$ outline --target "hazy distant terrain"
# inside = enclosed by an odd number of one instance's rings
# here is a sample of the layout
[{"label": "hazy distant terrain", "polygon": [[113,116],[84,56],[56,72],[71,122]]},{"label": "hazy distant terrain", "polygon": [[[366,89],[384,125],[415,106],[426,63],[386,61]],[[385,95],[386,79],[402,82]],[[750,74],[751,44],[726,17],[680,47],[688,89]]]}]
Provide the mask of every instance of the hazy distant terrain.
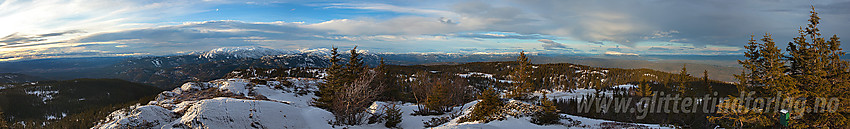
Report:
[{"label": "hazy distant terrain", "polygon": [[[681,70],[683,64],[687,64],[688,73],[695,77],[702,77],[704,69],[708,71],[709,77],[711,79],[729,82],[733,82],[734,78],[733,74],[738,74],[742,68],[737,63],[738,56],[714,56],[686,55],[681,57],[677,56],[606,56],[602,55],[598,56],[578,55],[550,54],[538,54],[529,56],[529,60],[535,64],[564,63],[571,63],[603,68],[614,68],[635,69],[644,68],[657,70],[667,72],[676,72]],[[516,57],[512,54],[485,55],[473,54],[465,55],[461,54],[455,55],[433,54],[397,54],[393,55],[380,55],[387,59],[389,64],[409,65],[422,64],[428,65],[449,64],[459,64],[467,62],[506,61],[514,61]]]},{"label": "hazy distant terrain", "polygon": [[[177,78],[176,82],[162,84],[169,85],[182,83],[186,78],[199,77],[190,73],[217,71],[217,73],[205,73],[211,77],[201,77],[201,80],[207,81],[237,68],[247,68],[251,65],[261,68],[286,67],[324,67],[328,64],[318,63],[326,61],[327,50],[313,50],[301,52],[280,52],[265,50],[256,52],[236,51],[242,53],[223,53],[213,50],[208,52],[195,55],[159,56],[147,57],[107,57],[43,59],[11,62],[0,62],[0,73],[18,73],[58,80],[63,80],[79,78],[120,78],[136,82],[151,83],[150,79],[162,80],[168,78]],[[668,72],[675,72],[681,70],[682,65],[686,62],[689,74],[698,78],[703,76],[703,70],[708,70],[711,79],[729,82],[735,81],[732,75],[740,72],[740,68],[737,64],[735,56],[702,56],[698,55],[686,56],[626,56],[543,54],[529,55],[532,63],[538,64],[557,63],[570,63],[605,68],[623,68],[630,69],[645,68]],[[455,64],[471,62],[506,61],[515,60],[515,54],[386,54],[376,53],[366,58],[366,63],[375,66],[381,56],[385,59],[385,63],[395,65],[418,65]],[[217,57],[203,54],[214,54],[237,54],[257,56],[253,58],[230,58],[226,56]],[[290,55],[288,56],[272,56],[277,54]],[[160,75],[170,76],[172,77],[159,77]],[[264,54],[268,58],[261,58]],[[170,71],[181,71],[175,73]]]},{"label": "hazy distant terrain", "polygon": [[[530,59],[533,63],[572,63],[596,67],[609,68],[621,68],[630,69],[645,68],[668,72],[676,72],[681,70],[684,64],[687,64],[688,73],[692,76],[697,77],[702,77],[704,69],[708,71],[709,77],[711,79],[729,82],[733,82],[734,78],[733,74],[740,74],[741,68],[734,58],[726,57],[720,58],[709,56],[694,56],[690,59],[678,58],[671,58],[663,57],[659,58],[647,57],[639,57],[633,56],[630,60],[629,57],[613,57],[609,56],[595,57],[584,57],[548,56],[531,56]],[[656,61],[645,60],[647,59],[653,59]]]}]

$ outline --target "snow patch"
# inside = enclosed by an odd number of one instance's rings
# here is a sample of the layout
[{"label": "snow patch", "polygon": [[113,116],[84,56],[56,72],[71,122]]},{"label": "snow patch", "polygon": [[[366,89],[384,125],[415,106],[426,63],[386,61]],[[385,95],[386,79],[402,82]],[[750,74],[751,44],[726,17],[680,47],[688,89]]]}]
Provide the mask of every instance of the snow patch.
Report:
[{"label": "snow patch", "polygon": [[201,128],[220,128],[224,129],[229,128],[309,128],[309,124],[303,124],[308,122],[304,115],[299,108],[286,104],[277,102],[258,100],[249,100],[229,98],[219,97],[220,98],[209,99],[200,101],[196,104],[187,110],[185,114],[177,120],[170,123],[170,127]]},{"label": "snow patch", "polygon": [[244,95],[248,93],[249,89],[247,88],[249,81],[244,79],[228,79],[225,81],[220,81],[216,83],[220,83],[220,86],[218,87],[219,91],[226,93],[231,93],[237,95]]},{"label": "snow patch", "polygon": [[164,125],[172,121],[177,118],[177,114],[167,109],[163,108],[159,106],[151,105],[140,106],[136,105],[138,106],[134,106],[116,111],[107,116],[106,120],[91,128],[102,129],[107,129],[130,128],[163,128],[163,124]]},{"label": "snow patch", "polygon": [[506,83],[514,83],[514,81],[508,80],[504,80],[495,78],[493,74],[484,73],[476,72],[468,72],[470,73],[462,74],[456,74],[456,75],[464,78],[475,77],[480,77],[489,79],[497,82]]},{"label": "snow patch", "polygon": [[54,95],[58,94],[59,92],[58,90],[54,91],[46,90],[33,90],[31,91],[25,91],[25,93],[31,95],[35,95],[41,98],[44,104],[46,104],[48,100],[49,101],[53,99],[54,99]]},{"label": "snow patch", "polygon": [[622,85],[618,85],[613,87],[613,88],[617,88],[628,89],[638,88],[638,86],[636,85],[629,84],[626,84]]},{"label": "snow patch", "polygon": [[63,113],[65,112],[62,113],[57,115],[48,115],[44,117],[48,120],[54,120],[63,118],[67,116],[67,113]]}]

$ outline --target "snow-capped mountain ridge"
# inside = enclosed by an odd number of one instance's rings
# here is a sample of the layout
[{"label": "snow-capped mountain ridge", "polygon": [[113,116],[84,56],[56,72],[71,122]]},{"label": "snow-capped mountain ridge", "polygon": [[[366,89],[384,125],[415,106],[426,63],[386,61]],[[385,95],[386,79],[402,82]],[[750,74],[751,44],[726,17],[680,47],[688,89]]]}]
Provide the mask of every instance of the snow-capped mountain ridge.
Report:
[{"label": "snow-capped mountain ridge", "polygon": [[[265,56],[270,56],[303,55],[325,57],[330,57],[332,53],[331,54],[331,49],[325,48],[304,48],[291,50],[266,48],[264,47],[250,46],[252,47],[226,47],[218,48],[203,52],[197,53],[192,53],[189,55],[198,55],[199,58],[261,58]],[[377,55],[367,50],[360,49],[356,52],[365,56],[373,56],[377,57]],[[350,51],[346,50],[339,50],[339,55],[348,55]]]},{"label": "snow-capped mountain ridge", "polygon": [[199,58],[256,58],[264,56],[286,54],[286,52],[279,50],[269,48],[257,47],[223,47],[204,52],[199,55]]}]

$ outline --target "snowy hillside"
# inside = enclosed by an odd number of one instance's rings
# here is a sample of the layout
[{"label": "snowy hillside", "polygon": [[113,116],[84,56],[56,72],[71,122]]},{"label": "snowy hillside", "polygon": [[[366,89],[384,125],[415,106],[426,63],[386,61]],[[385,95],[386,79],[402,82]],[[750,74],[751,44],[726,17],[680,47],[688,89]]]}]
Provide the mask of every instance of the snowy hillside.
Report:
[{"label": "snowy hillside", "polygon": [[[364,129],[369,128],[385,128],[382,123],[375,123],[363,125],[343,127],[330,125],[329,121],[333,119],[333,114],[325,110],[308,105],[311,99],[315,97],[312,92],[318,90],[316,86],[324,80],[312,78],[267,78],[260,81],[233,78],[222,79],[206,82],[189,82],[172,90],[160,93],[157,98],[146,105],[137,105],[115,111],[93,128],[109,129],[114,128],[273,128],[310,128],[315,129],[338,128]],[[435,118],[450,118],[448,122],[434,127],[440,129],[447,128],[502,128],[506,129],[521,128],[567,128],[567,125],[557,125],[541,126],[530,123],[528,115],[538,106],[519,101],[511,101],[507,104],[515,110],[507,111],[515,117],[508,117],[504,120],[494,121],[487,123],[470,122],[458,123],[458,119],[470,113],[471,109],[478,101],[474,101],[459,107],[454,107],[453,112],[442,115],[426,116],[414,116],[410,114],[417,109],[417,105],[409,103],[399,104],[402,113],[402,121],[398,126],[407,129],[425,128],[425,122]],[[561,114],[565,119],[560,122],[570,124],[572,128],[600,128],[604,127],[623,128],[659,128],[659,125],[622,123]],[[378,114],[383,112],[384,106],[395,102],[375,102],[369,109],[369,113]],[[452,113],[461,117],[451,118]]]},{"label": "snowy hillside", "polygon": [[[271,81],[264,85],[259,85],[244,79],[223,79],[200,83],[187,83],[171,91],[162,92],[155,101],[151,101],[148,105],[133,106],[113,112],[107,119],[93,128],[231,128],[332,128],[323,121],[332,118],[332,114],[324,110],[307,105],[309,100],[315,96],[311,95],[298,95],[292,90],[309,87],[313,87],[304,90],[315,90],[314,85],[322,80],[299,78],[291,78],[287,80]],[[283,81],[299,85],[281,85]],[[304,124],[309,122],[319,122],[311,124]]]}]

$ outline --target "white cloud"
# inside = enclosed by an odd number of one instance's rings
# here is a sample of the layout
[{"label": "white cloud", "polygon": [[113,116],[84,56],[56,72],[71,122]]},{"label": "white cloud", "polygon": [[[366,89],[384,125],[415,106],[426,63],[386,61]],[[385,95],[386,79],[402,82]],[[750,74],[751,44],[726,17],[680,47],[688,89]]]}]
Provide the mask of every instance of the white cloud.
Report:
[{"label": "white cloud", "polygon": [[336,8],[353,9],[374,10],[378,10],[396,12],[405,13],[420,14],[424,14],[432,16],[443,17],[458,17],[458,14],[450,11],[441,10],[433,9],[427,9],[407,7],[403,7],[394,5],[379,3],[331,3],[329,4],[323,4],[318,6],[324,6],[324,8]]},{"label": "white cloud", "polygon": [[542,45],[542,47],[546,50],[558,50],[571,49],[562,44],[549,39],[541,39],[537,41],[544,43]]},{"label": "white cloud", "polygon": [[624,56],[638,56],[638,54],[634,53],[625,53],[613,51],[608,51],[603,54],[609,55]]},{"label": "white cloud", "polygon": [[59,0],[49,0],[25,1],[9,0],[0,4],[0,28],[5,28],[0,31],[0,35],[8,35],[13,33],[32,34],[36,34],[58,32],[72,30],[83,30],[87,32],[97,32],[132,27],[140,27],[130,23],[141,22],[199,12],[196,8],[201,8],[208,4],[204,2],[180,1],[143,1],[145,2],[130,0],[75,0],[71,1]]},{"label": "white cloud", "polygon": [[[162,19],[200,12],[217,10],[212,5],[227,3],[262,5],[275,5],[277,1],[135,1],[128,0],[110,1],[86,0],[64,1],[56,0],[26,1],[8,0],[0,4],[0,37],[15,34],[0,40],[0,58],[15,57],[41,52],[52,53],[57,51],[99,53],[143,53],[156,55],[234,46],[321,47],[340,44],[397,50],[426,51],[447,51],[457,48],[500,48],[523,49],[538,48],[542,41],[544,49],[570,48],[553,40],[563,41],[572,47],[600,54],[605,50],[627,55],[631,53],[652,54],[637,51],[659,45],[639,46],[647,42],[673,43],[697,46],[695,52],[733,52],[750,33],[774,32],[775,39],[787,39],[806,18],[807,6],[797,10],[798,5],[809,6],[809,2],[777,3],[762,1],[741,1],[727,2],[705,1],[665,1],[662,5],[655,1],[510,1],[484,1],[400,3],[352,3],[310,4],[316,8],[371,10],[370,12],[394,12],[388,17],[365,15],[346,16],[317,23],[288,22],[215,21],[176,23],[164,23]],[[824,10],[824,30],[840,33],[850,29],[834,21],[847,21],[846,9],[838,6],[827,6]],[[500,43],[500,39],[518,39],[508,43]],[[817,7],[831,2],[814,2]],[[86,33],[55,33],[77,31]],[[681,52],[671,48],[674,53]]]},{"label": "white cloud", "polygon": [[[252,46],[269,46],[275,48],[312,48],[327,47],[332,45],[341,46],[351,46],[358,45],[362,47],[404,47],[408,45],[397,45],[387,46],[387,42],[403,42],[407,44],[429,44],[421,41],[441,41],[448,40],[446,36],[436,35],[408,35],[386,34],[364,35],[349,35],[337,34],[337,31],[310,28],[306,25],[298,23],[276,22],[245,22],[229,20],[221,21],[189,22],[178,25],[169,25],[151,28],[131,29],[93,34],[69,40],[47,44],[35,44],[22,47],[10,48],[6,47],[0,48],[0,58],[6,58],[26,57],[22,59],[32,59],[50,57],[98,56],[113,55],[131,55],[135,53],[143,53],[147,55],[167,55],[175,52],[200,51],[223,47]],[[69,53],[78,53],[84,52],[86,53],[73,55]],[[58,54],[66,51],[70,54]]]},{"label": "white cloud", "polygon": [[322,30],[328,30],[332,31],[336,34],[353,35],[412,35],[435,34],[439,34],[450,33],[465,30],[467,30],[455,24],[449,24],[441,22],[438,18],[423,17],[417,16],[404,16],[395,18],[384,21],[378,21],[374,19],[361,19],[357,20],[351,19],[344,19],[332,20],[315,24],[304,25],[303,28],[308,28]]},{"label": "white cloud", "polygon": [[[119,31],[123,29],[151,27],[157,25],[149,22],[182,15],[202,12],[201,8],[221,2],[185,1],[156,0],[152,1],[120,0],[14,0],[7,0],[0,3],[0,29],[0,36],[5,36],[0,46],[0,58],[13,57],[21,57],[31,55],[40,55],[44,57],[56,57],[78,52],[84,52],[88,55],[95,55],[91,53],[110,53],[103,51],[94,51],[94,49],[86,49],[86,51],[80,51],[76,49],[65,49],[69,47],[98,44],[105,44],[101,42],[73,42],[77,38],[102,32]],[[70,53],[68,54],[53,53],[58,51]],[[127,55],[127,53],[120,54]]]},{"label": "white cloud", "polygon": [[[339,19],[331,20],[315,24],[304,25],[303,27],[308,28],[331,31],[335,34],[350,35],[366,35],[368,36],[379,35],[450,35],[456,33],[473,31],[484,32],[516,32],[520,36],[532,34],[539,37],[539,32],[540,26],[533,25],[537,19],[529,15],[525,15],[520,9],[507,6],[493,6],[489,4],[481,2],[464,2],[453,5],[450,10],[423,9],[419,8],[397,6],[386,4],[362,4],[344,3],[324,4],[325,8],[339,8],[388,11],[404,13],[424,14],[422,15],[405,15],[387,19],[373,19],[369,18],[347,19]],[[508,38],[514,38],[518,36],[509,35],[486,33],[479,35],[463,35],[469,38],[479,38],[483,36],[493,38],[503,37]]]}]

